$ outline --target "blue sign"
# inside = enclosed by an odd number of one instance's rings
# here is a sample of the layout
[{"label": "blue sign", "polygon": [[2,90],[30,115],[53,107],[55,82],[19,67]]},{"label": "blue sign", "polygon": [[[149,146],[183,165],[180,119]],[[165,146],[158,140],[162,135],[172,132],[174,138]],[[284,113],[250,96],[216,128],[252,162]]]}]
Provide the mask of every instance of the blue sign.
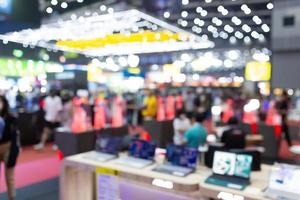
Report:
[{"label": "blue sign", "polygon": [[10,14],[12,11],[12,0],[0,0],[0,13]]}]

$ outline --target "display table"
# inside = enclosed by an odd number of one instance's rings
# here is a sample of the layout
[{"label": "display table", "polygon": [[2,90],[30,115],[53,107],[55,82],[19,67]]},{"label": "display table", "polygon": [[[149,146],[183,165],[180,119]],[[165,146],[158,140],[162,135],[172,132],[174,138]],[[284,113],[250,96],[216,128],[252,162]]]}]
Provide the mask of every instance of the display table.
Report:
[{"label": "display table", "polygon": [[211,185],[204,183],[206,178],[212,174],[212,170],[202,166],[200,166],[195,173],[182,178],[156,172],[152,171],[156,164],[142,169],[137,169],[120,165],[114,160],[104,163],[84,158],[85,153],[69,157],[64,160],[61,170],[60,183],[60,200],[66,200],[70,199],[75,200],[88,200],[97,199],[97,183],[96,174],[97,168],[101,168],[113,170],[117,172],[119,192],[121,200],[137,200],[141,199],[146,200],[154,200],[152,199],[166,200],[170,199],[175,200],[180,200],[203,199],[203,197],[217,199],[218,195],[224,194],[224,192],[244,197],[244,200],[267,200],[263,196],[263,190],[267,187],[269,171],[271,167],[264,164],[261,172],[253,172],[251,178],[252,184],[243,191],[239,191]]}]

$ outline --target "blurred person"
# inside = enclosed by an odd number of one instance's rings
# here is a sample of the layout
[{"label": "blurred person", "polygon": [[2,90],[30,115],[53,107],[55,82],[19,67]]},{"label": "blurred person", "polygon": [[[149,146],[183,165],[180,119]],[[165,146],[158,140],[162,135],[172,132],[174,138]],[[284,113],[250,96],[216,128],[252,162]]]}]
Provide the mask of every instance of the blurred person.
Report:
[{"label": "blurred person", "polygon": [[281,129],[284,134],[285,134],[285,138],[289,146],[292,146],[292,142],[290,136],[288,124],[288,114],[290,106],[290,99],[288,94],[287,91],[284,90],[276,106],[279,113],[281,117]]},{"label": "blurred person", "polygon": [[184,136],[184,134],[191,126],[190,120],[186,117],[186,115],[182,110],[178,110],[176,113],[176,117],[173,122],[174,134],[173,140],[174,144],[178,145],[182,145],[184,142],[183,134]]},{"label": "blurred person", "polygon": [[187,116],[191,117],[193,115],[194,109],[194,98],[195,98],[193,93],[191,93],[193,92],[189,90],[184,98],[184,108],[187,115]]},{"label": "blurred person", "polygon": [[226,148],[231,149],[241,149],[245,148],[246,144],[246,135],[242,130],[242,129],[238,127],[239,121],[237,117],[231,117],[228,121],[227,131],[225,129],[221,137],[221,142],[224,143]]},{"label": "blurred person", "polygon": [[175,96],[174,98],[173,94],[170,93],[167,97],[166,100],[166,119],[168,120],[172,120],[175,118],[176,112],[175,114],[176,107]]},{"label": "blurred person", "polygon": [[183,110],[184,108],[184,100],[182,94],[179,92],[178,92],[175,97],[176,101],[176,110]]},{"label": "blurred person", "polygon": [[[44,149],[44,148],[49,136],[49,134],[53,132],[55,128],[57,128],[59,125],[59,114],[60,112],[63,108],[62,102],[60,97],[56,95],[55,91],[51,90],[49,94],[50,95],[46,97],[44,101],[45,121],[45,126],[42,133],[41,138],[41,142],[34,146],[35,151],[36,150],[40,150]],[[53,146],[54,149],[57,149],[55,148],[57,147]]]},{"label": "blurred person", "polygon": [[1,134],[2,136],[0,140],[0,163],[1,161],[5,163],[5,170],[6,182],[8,190],[8,199],[10,200],[14,200],[16,196],[14,180],[14,169],[19,152],[19,148],[17,140],[17,132],[15,122],[15,118],[10,114],[9,110],[9,106],[8,102],[5,97],[1,96],[0,97],[0,116],[3,120],[0,126],[2,126],[0,129],[3,129],[3,133]]},{"label": "blurred person", "polygon": [[136,105],[135,99],[133,94],[131,93],[127,95],[126,102],[126,114],[127,122],[131,127],[131,125],[135,125],[136,124],[135,119],[136,114],[135,113],[137,108]]},{"label": "blurred person", "polygon": [[72,123],[73,109],[72,99],[70,95],[69,94],[65,94],[62,96],[62,100],[63,106],[61,112],[61,122],[62,126],[66,127],[70,127],[71,123]]},{"label": "blurred person", "polygon": [[152,120],[156,118],[157,110],[157,98],[154,93],[153,91],[149,90],[147,91],[146,92],[146,97],[144,99],[143,110],[142,112],[144,120]]},{"label": "blurred person", "polygon": [[203,145],[206,144],[206,139],[208,134],[205,128],[203,127],[202,123],[204,119],[204,116],[198,113],[195,113],[191,119],[192,127],[187,130],[184,134],[184,139],[183,144],[184,144],[189,147],[194,148],[198,148],[198,147]]}]

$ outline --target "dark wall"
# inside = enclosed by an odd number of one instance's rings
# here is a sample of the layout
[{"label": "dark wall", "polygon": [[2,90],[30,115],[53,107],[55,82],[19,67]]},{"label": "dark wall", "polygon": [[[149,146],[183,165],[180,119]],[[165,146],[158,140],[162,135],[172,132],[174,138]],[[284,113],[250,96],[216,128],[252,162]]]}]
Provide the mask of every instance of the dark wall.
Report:
[{"label": "dark wall", "polygon": [[275,3],[272,15],[272,48],[273,54],[272,59],[273,63],[272,80],[272,86],[275,88],[293,88],[295,89],[300,88],[300,0],[277,0],[273,2]]}]

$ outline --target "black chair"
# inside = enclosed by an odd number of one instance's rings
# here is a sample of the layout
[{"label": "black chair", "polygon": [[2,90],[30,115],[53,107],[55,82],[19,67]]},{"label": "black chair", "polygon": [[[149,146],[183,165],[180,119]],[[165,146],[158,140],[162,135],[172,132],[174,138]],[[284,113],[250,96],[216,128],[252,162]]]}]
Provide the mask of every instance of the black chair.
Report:
[{"label": "black chair", "polygon": [[246,136],[244,132],[241,129],[237,128],[232,128],[234,129],[230,129],[224,132],[221,139],[221,142],[224,143],[226,148],[229,149],[244,149],[246,146]]}]

